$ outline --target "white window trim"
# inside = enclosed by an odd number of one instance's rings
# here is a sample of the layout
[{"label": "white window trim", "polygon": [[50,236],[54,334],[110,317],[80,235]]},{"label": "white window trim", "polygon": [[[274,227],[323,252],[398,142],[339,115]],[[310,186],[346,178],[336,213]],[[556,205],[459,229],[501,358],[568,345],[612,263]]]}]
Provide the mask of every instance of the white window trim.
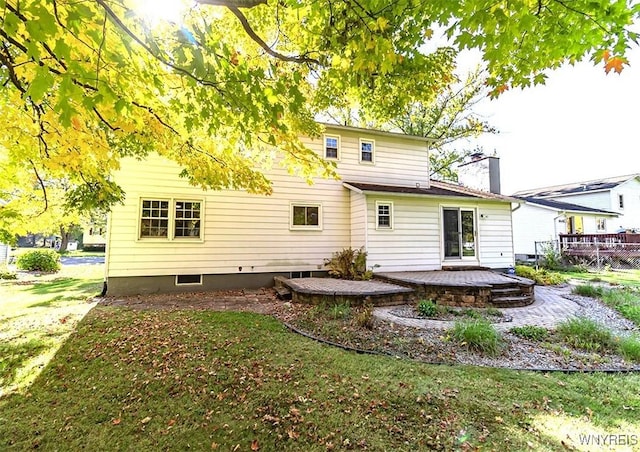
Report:
[{"label": "white window trim", "polygon": [[[151,195],[149,196],[139,196],[136,235],[136,242],[162,242],[183,243],[204,242],[205,206],[205,200],[202,198],[180,197],[158,196]],[[169,212],[167,237],[144,237],[141,235],[142,213],[142,207],[143,201],[169,201]],[[200,202],[200,235],[197,237],[175,237],[175,208],[176,202]]]},{"label": "white window trim", "polygon": [[[330,134],[323,134],[323,142],[322,146],[323,158],[327,160],[336,161],[340,161],[341,157],[341,137],[340,135]],[[337,141],[337,157],[327,157],[326,152],[326,139],[329,138],[335,138]]]},{"label": "white window trim", "polygon": [[[376,144],[375,140],[371,139],[366,139],[360,138],[359,141],[358,154],[359,158],[359,162],[362,164],[370,165],[374,165],[376,160]],[[371,161],[367,161],[362,159],[362,144],[366,142],[367,143],[371,143],[372,147],[372,159]]]},{"label": "white window trim", "polygon": [[[394,209],[393,202],[389,201],[375,201],[375,229],[382,231],[394,231]],[[389,206],[390,225],[389,227],[379,226],[379,206],[385,206]]]},{"label": "white window trim", "polygon": [[[307,202],[291,202],[289,212],[289,229],[293,231],[319,231],[323,230],[323,209],[321,203]],[[293,225],[294,215],[294,207],[318,207],[318,225]]]},{"label": "white window trim", "polygon": [[[596,225],[596,231],[599,232],[606,232],[607,228],[607,224],[606,218],[602,217],[596,217],[596,221],[595,219]],[[599,228],[599,222],[602,221],[603,223],[603,228]]]}]

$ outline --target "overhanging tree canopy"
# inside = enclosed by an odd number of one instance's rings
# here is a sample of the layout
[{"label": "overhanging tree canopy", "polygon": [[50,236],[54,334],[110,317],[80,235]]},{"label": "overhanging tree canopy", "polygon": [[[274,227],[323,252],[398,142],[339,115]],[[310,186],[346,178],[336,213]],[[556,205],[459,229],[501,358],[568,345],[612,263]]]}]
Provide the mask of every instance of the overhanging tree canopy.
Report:
[{"label": "overhanging tree canopy", "polygon": [[[455,57],[460,48],[480,49],[490,75],[488,81],[495,95],[512,86],[526,86],[544,81],[544,70],[588,57],[605,63],[606,71],[623,69],[625,52],[638,37],[628,29],[640,10],[623,0],[521,0],[506,2],[479,0],[460,1],[374,0],[200,0],[185,4],[184,14],[171,21],[150,21],[138,12],[139,0],[0,0],[0,160],[4,171],[29,170],[30,183],[42,186],[45,201],[47,179],[64,179],[71,187],[67,198],[74,207],[107,207],[123,195],[109,177],[123,156],[142,157],[153,150],[178,162],[189,181],[206,188],[244,188],[257,193],[270,193],[270,184],[261,172],[277,158],[301,177],[333,174],[332,169],[299,143],[297,136],[318,134],[315,114],[352,99],[381,121],[398,115],[408,103],[432,98],[451,80]],[[445,29],[452,45],[437,46],[434,29]],[[10,197],[11,187],[0,187]]]}]

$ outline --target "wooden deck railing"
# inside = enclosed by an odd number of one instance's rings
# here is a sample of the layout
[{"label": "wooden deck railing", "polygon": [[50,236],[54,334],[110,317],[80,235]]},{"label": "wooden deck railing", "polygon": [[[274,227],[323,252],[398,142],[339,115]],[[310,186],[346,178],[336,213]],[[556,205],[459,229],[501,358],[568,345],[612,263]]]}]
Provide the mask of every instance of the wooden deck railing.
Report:
[{"label": "wooden deck railing", "polygon": [[636,259],[640,257],[640,234],[632,233],[617,233],[609,234],[604,233],[600,234],[559,234],[560,251],[565,255],[570,256],[586,256],[621,258],[631,258]]},{"label": "wooden deck railing", "polygon": [[595,234],[560,234],[559,236],[561,249],[568,248],[575,244],[583,244],[579,246],[583,246],[586,244],[612,245],[630,243],[640,243],[640,234],[632,233],[597,233]]}]

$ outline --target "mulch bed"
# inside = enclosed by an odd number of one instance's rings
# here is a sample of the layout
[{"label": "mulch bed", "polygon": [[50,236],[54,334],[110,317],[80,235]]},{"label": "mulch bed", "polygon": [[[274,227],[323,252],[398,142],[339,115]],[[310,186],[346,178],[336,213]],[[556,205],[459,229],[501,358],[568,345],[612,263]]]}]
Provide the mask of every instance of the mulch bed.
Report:
[{"label": "mulch bed", "polygon": [[272,289],[254,290],[231,290],[225,291],[143,295],[128,297],[107,297],[100,300],[100,305],[126,307],[136,309],[186,309],[255,312],[272,316],[315,338],[341,344],[350,348],[418,360],[423,362],[445,364],[464,364],[502,368],[543,370],[575,370],[580,371],[603,370],[640,370],[640,365],[627,362],[613,352],[592,353],[576,350],[565,345],[553,332],[545,340],[540,342],[523,339],[511,333],[503,333],[503,345],[499,354],[490,356],[452,339],[445,329],[416,329],[374,319],[372,329],[358,326],[356,319],[366,307],[351,307],[346,318],[333,318],[329,309],[320,309],[315,306],[281,301],[277,299]]}]

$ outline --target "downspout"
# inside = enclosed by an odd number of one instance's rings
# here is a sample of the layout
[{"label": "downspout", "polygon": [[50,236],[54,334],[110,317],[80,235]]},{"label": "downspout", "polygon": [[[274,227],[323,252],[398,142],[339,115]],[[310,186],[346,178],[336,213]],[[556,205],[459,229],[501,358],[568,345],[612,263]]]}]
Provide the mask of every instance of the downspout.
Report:
[{"label": "downspout", "polygon": [[511,220],[511,238],[512,256],[513,260],[511,265],[516,266],[515,251],[514,233],[513,228],[513,213],[517,210],[522,207],[523,202],[517,202],[515,207],[512,207],[511,212],[510,218]]},{"label": "downspout", "polygon": [[112,228],[112,212],[110,211],[107,216],[107,238],[105,248],[105,264],[104,273],[103,286],[102,291],[100,295],[102,297],[106,296],[108,288],[108,275],[110,256],[110,247]]}]

